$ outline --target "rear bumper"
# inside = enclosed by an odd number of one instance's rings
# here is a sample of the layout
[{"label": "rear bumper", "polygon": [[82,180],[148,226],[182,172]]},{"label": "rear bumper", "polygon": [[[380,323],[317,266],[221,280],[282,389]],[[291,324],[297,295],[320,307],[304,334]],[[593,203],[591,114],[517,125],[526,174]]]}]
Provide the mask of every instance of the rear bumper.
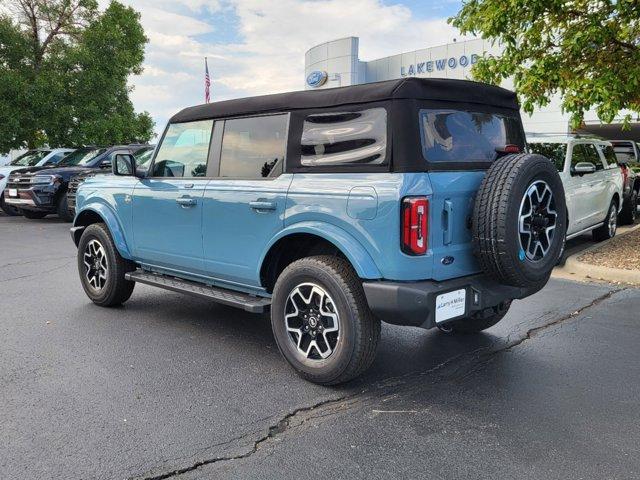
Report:
[{"label": "rear bumper", "polygon": [[521,288],[504,285],[483,274],[478,274],[444,281],[421,281],[413,282],[381,281],[364,281],[363,285],[368,304],[372,312],[381,320],[387,323],[398,325],[419,327],[427,329],[435,327],[435,309],[436,297],[441,294],[462,289],[466,289],[465,317],[484,309],[494,307],[505,301],[524,298],[533,294],[540,290],[544,284],[529,288]]}]

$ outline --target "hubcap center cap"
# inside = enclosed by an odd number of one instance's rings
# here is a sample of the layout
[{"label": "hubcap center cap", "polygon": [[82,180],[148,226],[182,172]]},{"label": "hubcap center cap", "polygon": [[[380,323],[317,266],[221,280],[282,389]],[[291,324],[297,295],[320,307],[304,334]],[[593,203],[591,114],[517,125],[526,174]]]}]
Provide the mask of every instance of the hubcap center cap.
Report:
[{"label": "hubcap center cap", "polygon": [[315,328],[318,324],[318,320],[314,317],[310,317],[308,321],[311,328]]}]

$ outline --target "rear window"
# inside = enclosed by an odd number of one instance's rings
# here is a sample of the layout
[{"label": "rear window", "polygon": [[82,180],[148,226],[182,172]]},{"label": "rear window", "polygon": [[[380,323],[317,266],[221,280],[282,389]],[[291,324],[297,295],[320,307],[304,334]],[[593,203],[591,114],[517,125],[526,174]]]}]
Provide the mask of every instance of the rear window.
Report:
[{"label": "rear window", "polygon": [[387,114],[385,108],[373,108],[366,110],[316,114],[307,116],[304,121],[301,145],[301,165],[306,166],[335,166],[382,165],[386,163],[387,138]]},{"label": "rear window", "polygon": [[561,172],[564,170],[564,164],[566,156],[567,144],[561,143],[528,143],[529,152],[542,155],[548,158],[553,162],[557,169]]},{"label": "rear window", "polygon": [[439,110],[425,109],[420,111],[420,118],[423,154],[426,160],[430,162],[491,162],[496,159],[499,154],[495,149],[501,149],[510,144],[517,145],[520,149],[524,149],[524,140],[520,120],[516,117],[498,114],[456,110]]}]

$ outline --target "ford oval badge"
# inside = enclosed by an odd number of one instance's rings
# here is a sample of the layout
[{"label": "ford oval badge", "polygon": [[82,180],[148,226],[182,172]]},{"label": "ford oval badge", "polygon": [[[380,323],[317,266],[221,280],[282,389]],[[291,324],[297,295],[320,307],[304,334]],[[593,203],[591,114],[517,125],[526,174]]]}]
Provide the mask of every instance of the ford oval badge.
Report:
[{"label": "ford oval badge", "polygon": [[314,71],[308,75],[306,80],[308,85],[313,88],[321,87],[327,81],[328,75],[326,71]]},{"label": "ford oval badge", "polygon": [[447,257],[442,258],[441,263],[444,265],[451,265],[454,261],[454,257],[450,256],[445,256]]}]

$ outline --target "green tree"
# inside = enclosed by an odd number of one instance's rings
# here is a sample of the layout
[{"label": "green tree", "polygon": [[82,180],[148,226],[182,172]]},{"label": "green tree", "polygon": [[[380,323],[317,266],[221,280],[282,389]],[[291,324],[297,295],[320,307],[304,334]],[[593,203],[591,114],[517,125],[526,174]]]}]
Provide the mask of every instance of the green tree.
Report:
[{"label": "green tree", "polygon": [[136,113],[129,97],[131,89],[127,82],[130,75],[141,73],[147,39],[136,11],[115,1],[111,2],[104,12],[98,11],[97,0],[7,0],[4,12],[0,16],[0,152],[5,152],[12,148],[34,147],[46,144],[53,146],[68,146],[88,144],[108,144],[150,140],[153,133],[153,122],[147,112]]},{"label": "green tree", "polygon": [[[473,75],[477,80],[498,84],[504,79],[512,76],[524,110],[530,114],[536,106],[548,105],[551,95],[561,93],[563,109],[571,115],[572,126],[577,127],[582,124],[585,111],[595,108],[599,119],[608,124],[624,109],[640,113],[640,0],[467,0],[458,15],[449,21],[465,34],[471,33],[499,43],[504,50],[500,57],[484,57],[474,66]],[[631,120],[631,113],[625,116],[625,125]]]}]

